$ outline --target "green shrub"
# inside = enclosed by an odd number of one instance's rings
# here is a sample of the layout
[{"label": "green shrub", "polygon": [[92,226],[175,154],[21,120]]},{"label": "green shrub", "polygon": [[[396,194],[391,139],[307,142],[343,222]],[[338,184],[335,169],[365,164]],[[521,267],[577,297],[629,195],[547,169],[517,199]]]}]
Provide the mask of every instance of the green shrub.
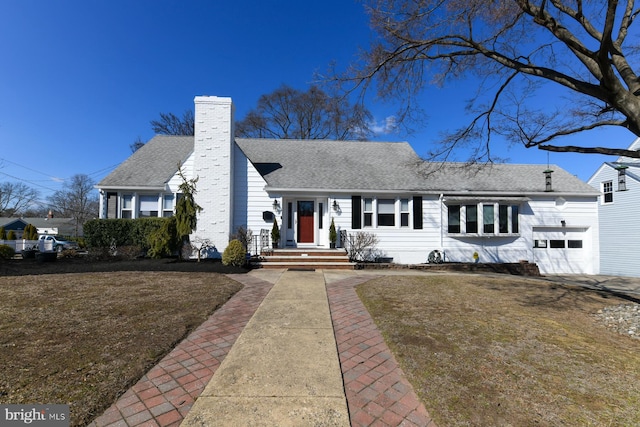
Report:
[{"label": "green shrub", "polygon": [[175,217],[173,217],[164,219],[161,227],[151,232],[148,238],[148,247],[149,245],[148,255],[153,258],[160,258],[164,256],[171,256],[179,247],[179,242],[177,238],[176,223]]},{"label": "green shrub", "polygon": [[7,240],[7,236],[6,231],[4,227],[0,227],[0,240]]},{"label": "green shrub", "polygon": [[137,219],[100,219],[87,221],[83,227],[86,247],[95,249],[100,248],[119,248],[125,246],[138,246],[144,251],[150,249],[150,239],[152,234],[163,227],[169,221],[175,221],[175,219],[167,218],[139,218]]},{"label": "green shrub", "polygon": [[15,250],[10,246],[6,245],[2,244],[4,245],[0,245],[0,258],[3,259],[11,259],[15,254]]},{"label": "green shrub", "polygon": [[245,265],[246,261],[246,251],[242,243],[239,240],[235,239],[230,241],[227,247],[224,251],[222,257],[222,263],[227,266],[241,266]]},{"label": "green shrub", "polygon": [[271,232],[272,243],[274,247],[276,247],[280,239],[280,232],[277,221],[274,217],[274,221]]},{"label": "green shrub", "polygon": [[23,234],[23,239],[28,240],[37,240],[38,238],[37,228],[31,224],[27,224],[24,229]]},{"label": "green shrub", "polygon": [[6,241],[7,240],[16,240],[17,238],[16,234],[14,230],[10,230],[7,235]]}]

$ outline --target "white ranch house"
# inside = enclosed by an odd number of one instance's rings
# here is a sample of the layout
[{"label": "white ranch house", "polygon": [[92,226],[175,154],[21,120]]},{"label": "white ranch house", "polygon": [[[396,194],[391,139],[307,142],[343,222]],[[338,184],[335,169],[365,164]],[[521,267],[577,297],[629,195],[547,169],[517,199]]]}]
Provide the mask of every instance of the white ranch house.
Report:
[{"label": "white ranch house", "polygon": [[425,263],[430,252],[438,248],[450,262],[473,262],[474,251],[478,253],[480,262],[518,262],[524,260],[537,263],[542,273],[599,273],[598,191],[557,166],[497,164],[476,169],[460,164],[432,164],[423,162],[408,143],[248,139],[234,138],[233,106],[230,98],[201,96],[195,98],[195,136],[156,136],[99,183],[101,218],[129,218],[172,215],[180,182],[177,170],[180,163],[186,178],[198,177],[196,201],[204,208],[198,219],[198,227],[192,238],[209,238],[222,253],[231,235],[239,227],[249,228],[256,236],[262,230],[271,230],[274,216],[281,228],[280,248],[329,248],[329,228],[332,218],[339,231],[350,236],[363,231],[378,235],[378,254],[403,264]]}]

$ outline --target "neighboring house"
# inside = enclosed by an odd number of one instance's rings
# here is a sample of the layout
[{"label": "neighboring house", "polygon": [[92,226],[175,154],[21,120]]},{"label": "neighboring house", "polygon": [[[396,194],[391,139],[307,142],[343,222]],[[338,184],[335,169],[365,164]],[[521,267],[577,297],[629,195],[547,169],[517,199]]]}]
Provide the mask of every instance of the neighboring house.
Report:
[{"label": "neighboring house", "polygon": [[[39,235],[50,234],[48,235],[74,236],[76,231],[75,220],[72,218],[56,218],[52,217],[44,218],[36,217],[24,218],[0,217],[0,227],[4,227],[7,233],[11,230],[15,231],[17,239],[21,239],[23,231],[27,224],[31,224],[35,226]],[[82,233],[79,234],[81,237]]]},{"label": "neighboring house", "polygon": [[275,140],[234,138],[233,106],[230,98],[195,97],[195,137],[156,136],[99,183],[101,218],[129,218],[172,215],[178,195],[178,164],[188,179],[198,176],[196,202],[203,207],[193,238],[209,238],[222,253],[231,235],[239,227],[249,228],[255,235],[270,231],[275,217],[281,229],[280,247],[328,248],[331,219],[342,233],[352,237],[359,232],[373,233],[378,237],[377,254],[404,264],[425,263],[430,252],[436,249],[444,252],[447,262],[473,262],[473,252],[478,252],[480,262],[536,262],[543,273],[598,273],[598,191],[556,166],[530,165],[495,164],[482,168],[450,163],[442,165],[423,162],[408,143],[362,142],[314,140]]},{"label": "neighboring house", "polygon": [[[640,224],[636,218],[640,205],[640,159],[625,157],[620,157],[614,162],[607,162],[602,165],[587,182],[601,193],[599,201],[600,257],[599,262],[601,274],[640,277]],[[629,150],[640,150],[640,137],[630,145]]]}]

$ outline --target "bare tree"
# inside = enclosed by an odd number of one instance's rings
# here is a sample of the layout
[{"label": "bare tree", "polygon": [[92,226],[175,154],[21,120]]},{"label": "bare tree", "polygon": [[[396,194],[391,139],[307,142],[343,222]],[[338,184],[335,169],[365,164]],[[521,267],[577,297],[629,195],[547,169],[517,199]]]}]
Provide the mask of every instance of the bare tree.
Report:
[{"label": "bare tree", "polygon": [[[469,123],[444,138],[444,145],[432,155],[445,157],[456,147],[466,144],[475,159],[491,159],[490,144],[492,134],[503,135],[510,141],[545,150],[618,155],[640,158],[639,152],[613,146],[601,147],[556,146],[548,143],[565,136],[608,126],[623,127],[640,137],[640,82],[637,72],[637,39],[630,40],[632,26],[639,12],[632,0],[620,3],[616,0],[586,2],[581,0],[453,0],[368,0],[371,23],[380,38],[362,55],[362,61],[350,68],[340,80],[364,91],[377,82],[377,92],[382,98],[402,100],[401,120],[419,108],[414,97],[430,84],[442,84],[470,77],[477,78],[479,86],[468,105],[473,114]],[[551,87],[553,95],[537,103],[534,97]]]},{"label": "bare tree", "polygon": [[134,153],[139,149],[146,144],[142,140],[140,136],[138,136],[136,140],[131,144],[130,145],[131,152]]},{"label": "bare tree", "polygon": [[95,183],[89,176],[82,174],[76,174],[69,181],[65,181],[64,189],[56,191],[48,199],[52,206],[55,213],[59,216],[75,219],[77,236],[80,226],[90,219],[97,218],[99,211],[99,202],[98,195],[94,187]]},{"label": "bare tree", "polygon": [[194,135],[195,122],[193,110],[186,110],[181,118],[172,113],[160,113],[160,119],[151,121],[152,130],[157,134],[170,135]]},{"label": "bare tree", "polygon": [[5,182],[0,184],[0,217],[18,216],[21,215],[31,208],[36,201],[39,195],[38,191],[30,187],[23,183]]},{"label": "bare tree", "polygon": [[333,139],[337,140],[358,139],[365,139],[370,133],[368,125],[372,115],[361,105],[352,105],[344,98],[330,96],[316,86],[312,86],[305,92],[284,85],[269,94],[263,95],[259,98],[257,107],[249,112],[244,119],[236,123],[236,136],[243,137],[287,139]]}]

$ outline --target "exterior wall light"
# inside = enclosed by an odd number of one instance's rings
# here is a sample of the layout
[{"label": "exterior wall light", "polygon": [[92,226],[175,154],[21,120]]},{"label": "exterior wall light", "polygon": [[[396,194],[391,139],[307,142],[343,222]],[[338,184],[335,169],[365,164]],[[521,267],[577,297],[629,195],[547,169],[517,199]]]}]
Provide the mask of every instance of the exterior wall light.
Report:
[{"label": "exterior wall light", "polygon": [[274,211],[277,212],[280,210],[280,204],[278,200],[276,199],[274,199],[272,206]]},{"label": "exterior wall light", "polygon": [[340,208],[339,204],[338,204],[337,200],[334,200],[332,205],[333,211],[338,212]]}]

